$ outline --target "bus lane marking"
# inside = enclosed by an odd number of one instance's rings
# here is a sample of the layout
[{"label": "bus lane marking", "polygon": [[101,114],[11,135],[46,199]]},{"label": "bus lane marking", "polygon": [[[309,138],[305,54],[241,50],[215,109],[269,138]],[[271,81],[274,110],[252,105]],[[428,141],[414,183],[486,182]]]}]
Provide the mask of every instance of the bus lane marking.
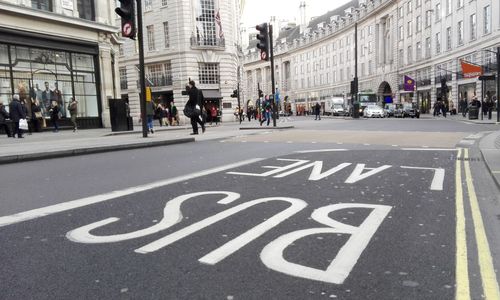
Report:
[{"label": "bus lane marking", "polygon": [[155,182],[147,184],[107,193],[83,198],[27,211],[7,216],[0,217],[0,227],[1,227],[39,218],[66,211],[94,204],[103,202],[125,196],[165,186],[172,184],[189,180],[205,176],[235,168],[250,164],[264,160],[264,158],[254,158],[235,163],[209,169],[189,174]]},{"label": "bus lane marking", "polygon": [[436,190],[441,191],[443,190],[444,183],[445,171],[443,168],[435,168],[417,167],[405,166],[401,166],[401,168],[406,169],[427,170],[434,170],[434,174],[430,189],[432,190]]}]

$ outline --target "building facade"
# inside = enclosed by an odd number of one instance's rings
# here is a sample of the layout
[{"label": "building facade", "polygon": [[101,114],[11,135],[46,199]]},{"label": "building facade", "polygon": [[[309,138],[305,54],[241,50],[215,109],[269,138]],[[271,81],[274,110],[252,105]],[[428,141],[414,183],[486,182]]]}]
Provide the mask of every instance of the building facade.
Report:
[{"label": "building facade", "polygon": [[[182,95],[189,80],[194,80],[203,93],[207,110],[214,106],[222,113],[222,120],[234,120],[233,111],[238,104],[236,99],[230,97],[238,82],[238,67],[241,63],[242,55],[239,24],[242,1],[236,0],[144,0],[143,4],[144,46],[146,83],[151,89],[153,98],[156,103],[161,102],[169,107],[173,101],[180,112],[181,121],[185,122],[182,110],[189,97]],[[128,40],[120,46],[119,65],[120,83],[122,98],[128,101],[132,116],[137,120],[140,115],[139,94],[138,41]]]},{"label": "building facade", "polygon": [[78,122],[80,127],[95,128],[110,125],[107,98],[119,98],[119,78],[115,52],[118,42],[116,34],[119,30],[115,25],[114,7],[115,1],[103,0],[0,0],[0,98],[5,104],[12,100],[12,94],[19,93],[22,99],[36,101],[40,104],[43,113],[48,119],[48,109],[52,101],[56,101],[61,108],[63,117],[69,117],[67,106],[71,97],[78,99]]},{"label": "building facade", "polygon": [[[308,110],[317,101],[324,105],[325,99],[334,96],[341,96],[350,101],[350,83],[357,73],[360,92],[374,94],[380,103],[397,103],[410,102],[417,103],[423,112],[429,112],[436,101],[441,98],[441,83],[444,78],[448,87],[447,102],[456,108],[459,100],[466,99],[470,101],[475,94],[479,99],[488,92],[490,96],[496,95],[495,80],[486,81],[483,88],[478,78],[464,78],[460,61],[464,61],[481,66],[484,74],[496,74],[496,47],[500,46],[500,2],[493,0],[354,0],[335,10],[313,19],[307,26],[290,28],[282,31],[274,44],[276,85],[280,88],[282,97],[287,95],[292,103],[292,110]],[[245,96],[249,99],[257,98],[257,83],[266,95],[271,93],[271,86],[269,62],[260,61],[256,49],[248,49],[244,62],[244,76]],[[414,91],[405,91],[404,84],[405,75],[417,81]],[[354,57],[357,51],[357,65]]]}]

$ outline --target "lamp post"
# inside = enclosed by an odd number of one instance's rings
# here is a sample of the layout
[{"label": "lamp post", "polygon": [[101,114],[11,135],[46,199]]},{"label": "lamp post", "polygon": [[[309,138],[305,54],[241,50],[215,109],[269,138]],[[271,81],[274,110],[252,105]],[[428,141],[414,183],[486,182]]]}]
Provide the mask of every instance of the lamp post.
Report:
[{"label": "lamp post", "polygon": [[497,123],[500,122],[500,46],[498,47],[497,48],[496,54],[497,66],[497,84],[496,101],[497,119]]}]

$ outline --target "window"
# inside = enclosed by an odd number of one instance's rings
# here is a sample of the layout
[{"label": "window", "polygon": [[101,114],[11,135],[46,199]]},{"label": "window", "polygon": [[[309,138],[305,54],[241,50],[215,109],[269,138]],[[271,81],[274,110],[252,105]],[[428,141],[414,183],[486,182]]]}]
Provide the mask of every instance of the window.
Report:
[{"label": "window", "polygon": [[441,52],[441,36],[439,31],[435,36],[436,38],[435,43],[436,41],[436,54],[440,54]]},{"label": "window", "polygon": [[373,33],[373,25],[369,25],[371,26],[368,26],[368,34],[370,37]]},{"label": "window", "polygon": [[452,0],[445,0],[446,2],[446,15],[450,15],[452,12]]},{"label": "window", "polygon": [[118,49],[119,51],[119,55],[122,56],[124,55],[124,45],[122,44],[120,44]]},{"label": "window", "polygon": [[451,50],[452,46],[452,32],[451,27],[449,27],[447,28],[446,39],[447,44],[446,47],[447,45],[447,50]]},{"label": "window", "polygon": [[368,43],[368,52],[370,55],[373,51],[373,44],[370,40]]},{"label": "window", "polygon": [[430,58],[431,56],[431,38],[429,37],[426,38],[425,53],[425,58]]},{"label": "window", "polygon": [[398,56],[399,65],[402,66],[404,65],[404,51],[403,49],[399,49]]},{"label": "window", "polygon": [[167,6],[168,4],[168,0],[162,0],[162,6]]},{"label": "window", "polygon": [[31,3],[31,7],[35,9],[43,10],[48,11],[52,11],[52,1],[50,0],[32,0]]},{"label": "window", "polygon": [[489,5],[484,7],[484,34],[488,34],[491,33],[491,6]]},{"label": "window", "polygon": [[422,3],[422,0],[416,0],[416,7],[420,7]]},{"label": "window", "polygon": [[350,50],[347,50],[346,59],[347,62],[351,61],[350,60]]},{"label": "window", "polygon": [[417,34],[419,32],[421,32],[422,28],[422,20],[421,16],[417,16],[416,21],[416,30]]},{"label": "window", "polygon": [[463,21],[459,21],[458,24],[457,30],[458,29],[457,33],[458,35],[457,34],[458,45],[463,45],[463,36],[464,38],[463,31]]},{"label": "window", "polygon": [[196,20],[197,27],[196,25],[197,35],[198,39],[201,41],[201,45],[217,46],[217,36],[215,18],[216,13],[214,0],[197,0],[201,2],[197,13],[196,11],[197,16]]},{"label": "window", "polygon": [[149,51],[152,51],[156,49],[155,45],[154,32],[154,25],[148,25],[150,26],[146,26],[147,31],[148,47]]},{"label": "window", "polygon": [[457,0],[457,9],[462,8],[464,5],[464,0]]},{"label": "window", "polygon": [[157,64],[153,65],[148,65],[146,69],[147,69],[147,73],[146,76],[148,82],[148,79],[151,85],[152,83],[152,86],[161,86],[161,80],[163,73],[163,69],[162,64]]},{"label": "window", "polygon": [[407,36],[410,37],[412,36],[412,21],[409,21],[407,25]]},{"label": "window", "polygon": [[399,28],[399,39],[401,42],[404,38],[404,28],[405,27],[401,26]]},{"label": "window", "polygon": [[199,63],[199,72],[200,84],[219,84],[220,80],[219,68],[219,64],[217,63]]},{"label": "window", "polygon": [[417,42],[416,47],[416,60],[419,61],[422,59],[422,46],[421,42]]},{"label": "window", "polygon": [[412,46],[408,46],[407,57],[407,63],[410,64],[413,62],[412,50]]},{"label": "window", "polygon": [[477,25],[476,14],[472,14],[470,17],[470,28],[471,32],[470,39],[472,40],[476,40],[477,30]]},{"label": "window", "polygon": [[128,89],[127,78],[127,71],[125,67],[121,67],[123,68],[119,68],[120,84],[120,88],[123,90]]},{"label": "window", "polygon": [[371,75],[373,74],[373,64],[371,60],[369,61],[368,62],[368,74]]},{"label": "window", "polygon": [[169,43],[169,27],[168,22],[163,22],[164,36],[164,46],[165,48],[169,48],[170,44]]},{"label": "window", "polygon": [[426,13],[425,25],[426,27],[430,27],[431,25],[431,18],[432,12],[431,10],[427,10]]},{"label": "window", "polygon": [[145,0],[144,3],[145,11],[149,11],[152,10],[152,6],[153,0]]},{"label": "window", "polygon": [[398,12],[398,16],[399,18],[403,18],[404,16],[404,10],[402,6],[400,8],[399,6]]},{"label": "window", "polygon": [[410,0],[407,4],[407,13],[411,13],[412,11],[412,3]]},{"label": "window", "polygon": [[92,0],[78,0],[77,3],[77,7],[79,15],[79,19],[80,18],[93,21],[95,20],[95,10],[94,1]]},{"label": "window", "polygon": [[436,7],[435,11],[436,21],[437,22],[441,20],[441,4],[439,3],[434,7]]}]

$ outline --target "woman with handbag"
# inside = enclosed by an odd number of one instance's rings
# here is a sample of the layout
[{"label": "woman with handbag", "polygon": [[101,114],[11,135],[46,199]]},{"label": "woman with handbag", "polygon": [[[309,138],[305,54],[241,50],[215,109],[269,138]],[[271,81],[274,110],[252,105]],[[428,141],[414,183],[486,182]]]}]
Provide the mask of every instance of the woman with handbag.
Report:
[{"label": "woman with handbag", "polygon": [[14,128],[13,137],[17,134],[18,139],[19,138],[24,138],[23,135],[23,131],[20,127],[19,125],[21,120],[25,121],[26,115],[22,105],[20,101],[20,97],[17,94],[13,96],[13,100],[9,105],[10,118],[14,124]]},{"label": "woman with handbag", "polygon": [[39,105],[39,104],[38,100],[33,100],[32,98],[31,103],[31,107],[32,117],[31,115],[33,125],[35,132],[41,132],[41,125],[42,113],[41,108]]}]

